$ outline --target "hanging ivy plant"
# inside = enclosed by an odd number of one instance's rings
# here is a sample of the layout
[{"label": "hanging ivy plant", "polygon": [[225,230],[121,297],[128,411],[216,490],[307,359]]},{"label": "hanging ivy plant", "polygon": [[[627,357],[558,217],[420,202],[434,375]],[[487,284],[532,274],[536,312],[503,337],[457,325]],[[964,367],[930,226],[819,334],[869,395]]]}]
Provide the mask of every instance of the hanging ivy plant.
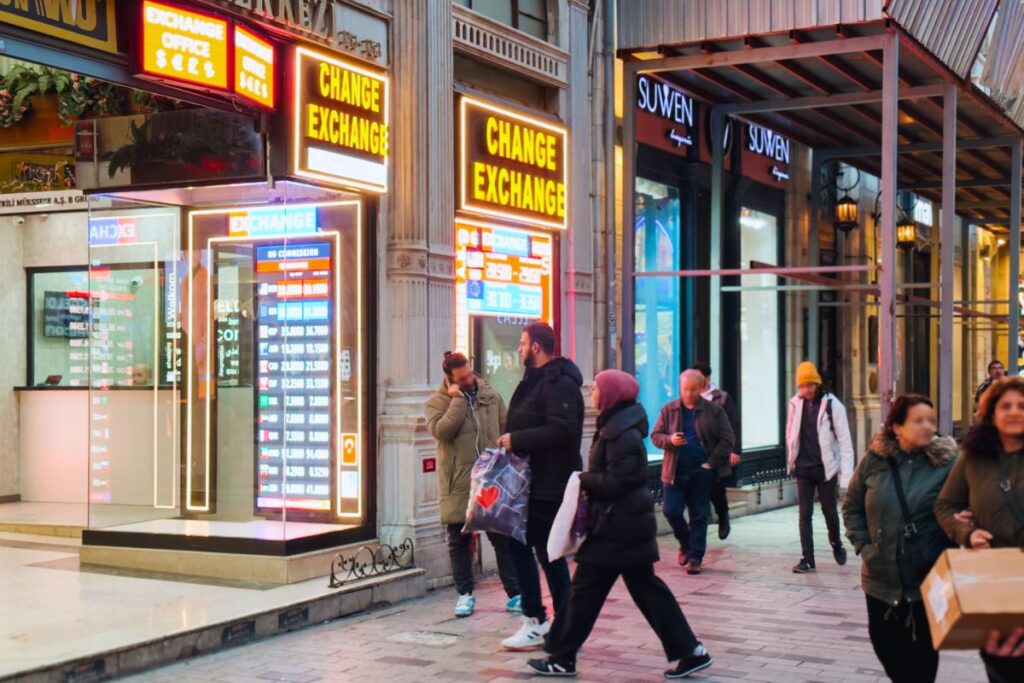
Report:
[{"label": "hanging ivy plant", "polygon": [[66,126],[70,126],[79,119],[121,115],[133,113],[150,113],[185,108],[189,106],[177,100],[130,89],[93,78],[52,68],[15,64],[6,73],[0,74],[0,127],[8,128],[29,117],[32,111],[30,96],[56,95],[60,120]]}]

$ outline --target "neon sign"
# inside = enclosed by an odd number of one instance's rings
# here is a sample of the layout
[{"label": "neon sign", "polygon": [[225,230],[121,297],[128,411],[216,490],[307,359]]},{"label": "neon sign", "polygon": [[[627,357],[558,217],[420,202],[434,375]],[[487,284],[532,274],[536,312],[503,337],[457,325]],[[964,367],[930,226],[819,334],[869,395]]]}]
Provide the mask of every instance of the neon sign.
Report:
[{"label": "neon sign", "polygon": [[235,93],[264,107],[273,108],[275,97],[275,57],[273,45],[263,40],[240,26],[236,26],[234,31],[235,83]]},{"label": "neon sign", "polygon": [[316,206],[306,206],[292,207],[273,207],[239,211],[233,211],[228,214],[228,228],[230,236],[269,236],[299,234],[316,232],[318,228]]},{"label": "neon sign", "polygon": [[502,318],[510,316],[552,322],[552,286],[553,238],[548,234],[458,220],[456,224],[456,286],[457,348],[467,350],[469,339],[469,316],[485,316]]},{"label": "neon sign", "polygon": [[114,218],[100,218],[90,219],[88,240],[90,246],[100,246],[133,243],[138,241],[138,222],[133,218],[118,217]]},{"label": "neon sign", "polygon": [[390,132],[388,122],[389,82],[386,76],[304,48],[296,48],[294,63],[294,125],[292,145],[292,171],[295,175],[341,185],[349,185],[373,191],[384,192],[387,188],[387,169]]},{"label": "neon sign", "polygon": [[209,88],[226,89],[228,84],[228,21],[212,16],[149,0],[142,2],[142,69],[147,74]]},{"label": "neon sign", "polygon": [[563,127],[464,96],[460,105],[460,189],[458,209],[471,212],[511,219],[544,227],[564,229],[567,225],[567,130]]}]

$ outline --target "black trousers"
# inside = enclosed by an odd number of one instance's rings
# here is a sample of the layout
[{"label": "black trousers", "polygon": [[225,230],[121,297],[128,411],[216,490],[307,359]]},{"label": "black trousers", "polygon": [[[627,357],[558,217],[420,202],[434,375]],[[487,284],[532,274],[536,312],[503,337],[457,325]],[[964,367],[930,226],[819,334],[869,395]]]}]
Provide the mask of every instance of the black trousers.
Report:
[{"label": "black trousers", "polygon": [[553,610],[557,615],[567,598],[570,586],[570,572],[565,558],[549,561],[547,551],[547,543],[553,523],[561,502],[530,499],[527,522],[527,544],[523,544],[513,538],[508,538],[508,546],[520,591],[523,615],[528,618],[535,618],[540,622],[547,621],[547,614],[542,599],[538,562],[544,571],[553,604]]},{"label": "black trousers", "polygon": [[578,563],[572,581],[568,600],[564,608],[557,613],[546,641],[545,650],[556,659],[575,661],[577,653],[587,639],[616,580],[621,576],[633,600],[659,638],[669,662],[682,659],[692,654],[698,642],[673,593],[655,573],[653,564],[641,565],[625,569],[588,563]]},{"label": "black trousers", "polygon": [[811,523],[813,512],[814,494],[817,490],[823,515],[827,524],[829,542],[834,546],[841,543],[839,517],[837,504],[838,494],[838,475],[826,481],[796,476],[799,508],[799,529],[803,558],[813,562],[814,556],[813,534]]},{"label": "black trousers", "polygon": [[866,596],[870,638],[876,655],[893,683],[933,683],[936,678],[939,656],[932,646],[927,616],[922,600],[911,603],[904,601],[894,607],[874,597]]},{"label": "black trousers", "polygon": [[[475,587],[473,574],[472,535],[462,533],[463,524],[445,524],[447,543],[455,587],[460,595],[473,593]],[[520,594],[515,571],[508,548],[508,536],[487,532],[487,537],[494,549],[500,578],[506,593],[510,598]]]},{"label": "black trousers", "polygon": [[716,472],[713,478],[710,500],[717,517],[718,523],[721,524],[724,519],[727,523],[729,519],[729,509],[726,489],[736,486],[736,479],[735,474],[731,474],[725,477],[719,477]]}]

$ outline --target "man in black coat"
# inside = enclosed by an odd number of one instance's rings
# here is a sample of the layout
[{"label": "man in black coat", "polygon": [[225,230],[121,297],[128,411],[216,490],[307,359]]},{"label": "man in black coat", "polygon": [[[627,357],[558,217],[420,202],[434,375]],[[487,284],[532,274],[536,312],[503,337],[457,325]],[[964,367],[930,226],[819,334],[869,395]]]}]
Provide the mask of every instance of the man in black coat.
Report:
[{"label": "man in black coat", "polygon": [[569,592],[570,576],[565,558],[549,563],[546,548],[549,534],[571,473],[582,469],[581,447],[584,410],[582,392],[582,374],[571,360],[555,356],[555,333],[549,325],[537,322],[526,327],[521,336],[519,353],[525,368],[525,373],[510,402],[507,415],[507,433],[499,439],[499,445],[519,455],[528,456],[531,469],[531,484],[527,523],[527,545],[509,538],[509,551],[515,565],[522,600],[523,622],[517,633],[502,642],[505,649],[526,650],[540,647],[550,627],[542,600],[537,559],[543,567],[555,610],[559,610]]}]

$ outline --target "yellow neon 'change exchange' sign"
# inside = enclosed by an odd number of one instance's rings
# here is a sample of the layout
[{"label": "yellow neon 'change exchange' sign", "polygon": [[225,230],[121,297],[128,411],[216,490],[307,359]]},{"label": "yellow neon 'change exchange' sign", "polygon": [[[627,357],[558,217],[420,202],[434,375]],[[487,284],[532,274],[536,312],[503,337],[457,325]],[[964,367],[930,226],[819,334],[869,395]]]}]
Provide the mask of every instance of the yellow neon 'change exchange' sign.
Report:
[{"label": "yellow neon 'change exchange' sign", "polygon": [[546,227],[564,229],[567,224],[567,131],[564,127],[468,97],[462,97],[460,104],[460,179],[459,210],[500,217]]},{"label": "yellow neon 'change exchange' sign", "polygon": [[296,48],[294,63],[294,95],[293,172],[299,176],[381,192],[387,189],[387,165],[389,152],[388,95],[388,78],[383,75],[305,48]]}]

